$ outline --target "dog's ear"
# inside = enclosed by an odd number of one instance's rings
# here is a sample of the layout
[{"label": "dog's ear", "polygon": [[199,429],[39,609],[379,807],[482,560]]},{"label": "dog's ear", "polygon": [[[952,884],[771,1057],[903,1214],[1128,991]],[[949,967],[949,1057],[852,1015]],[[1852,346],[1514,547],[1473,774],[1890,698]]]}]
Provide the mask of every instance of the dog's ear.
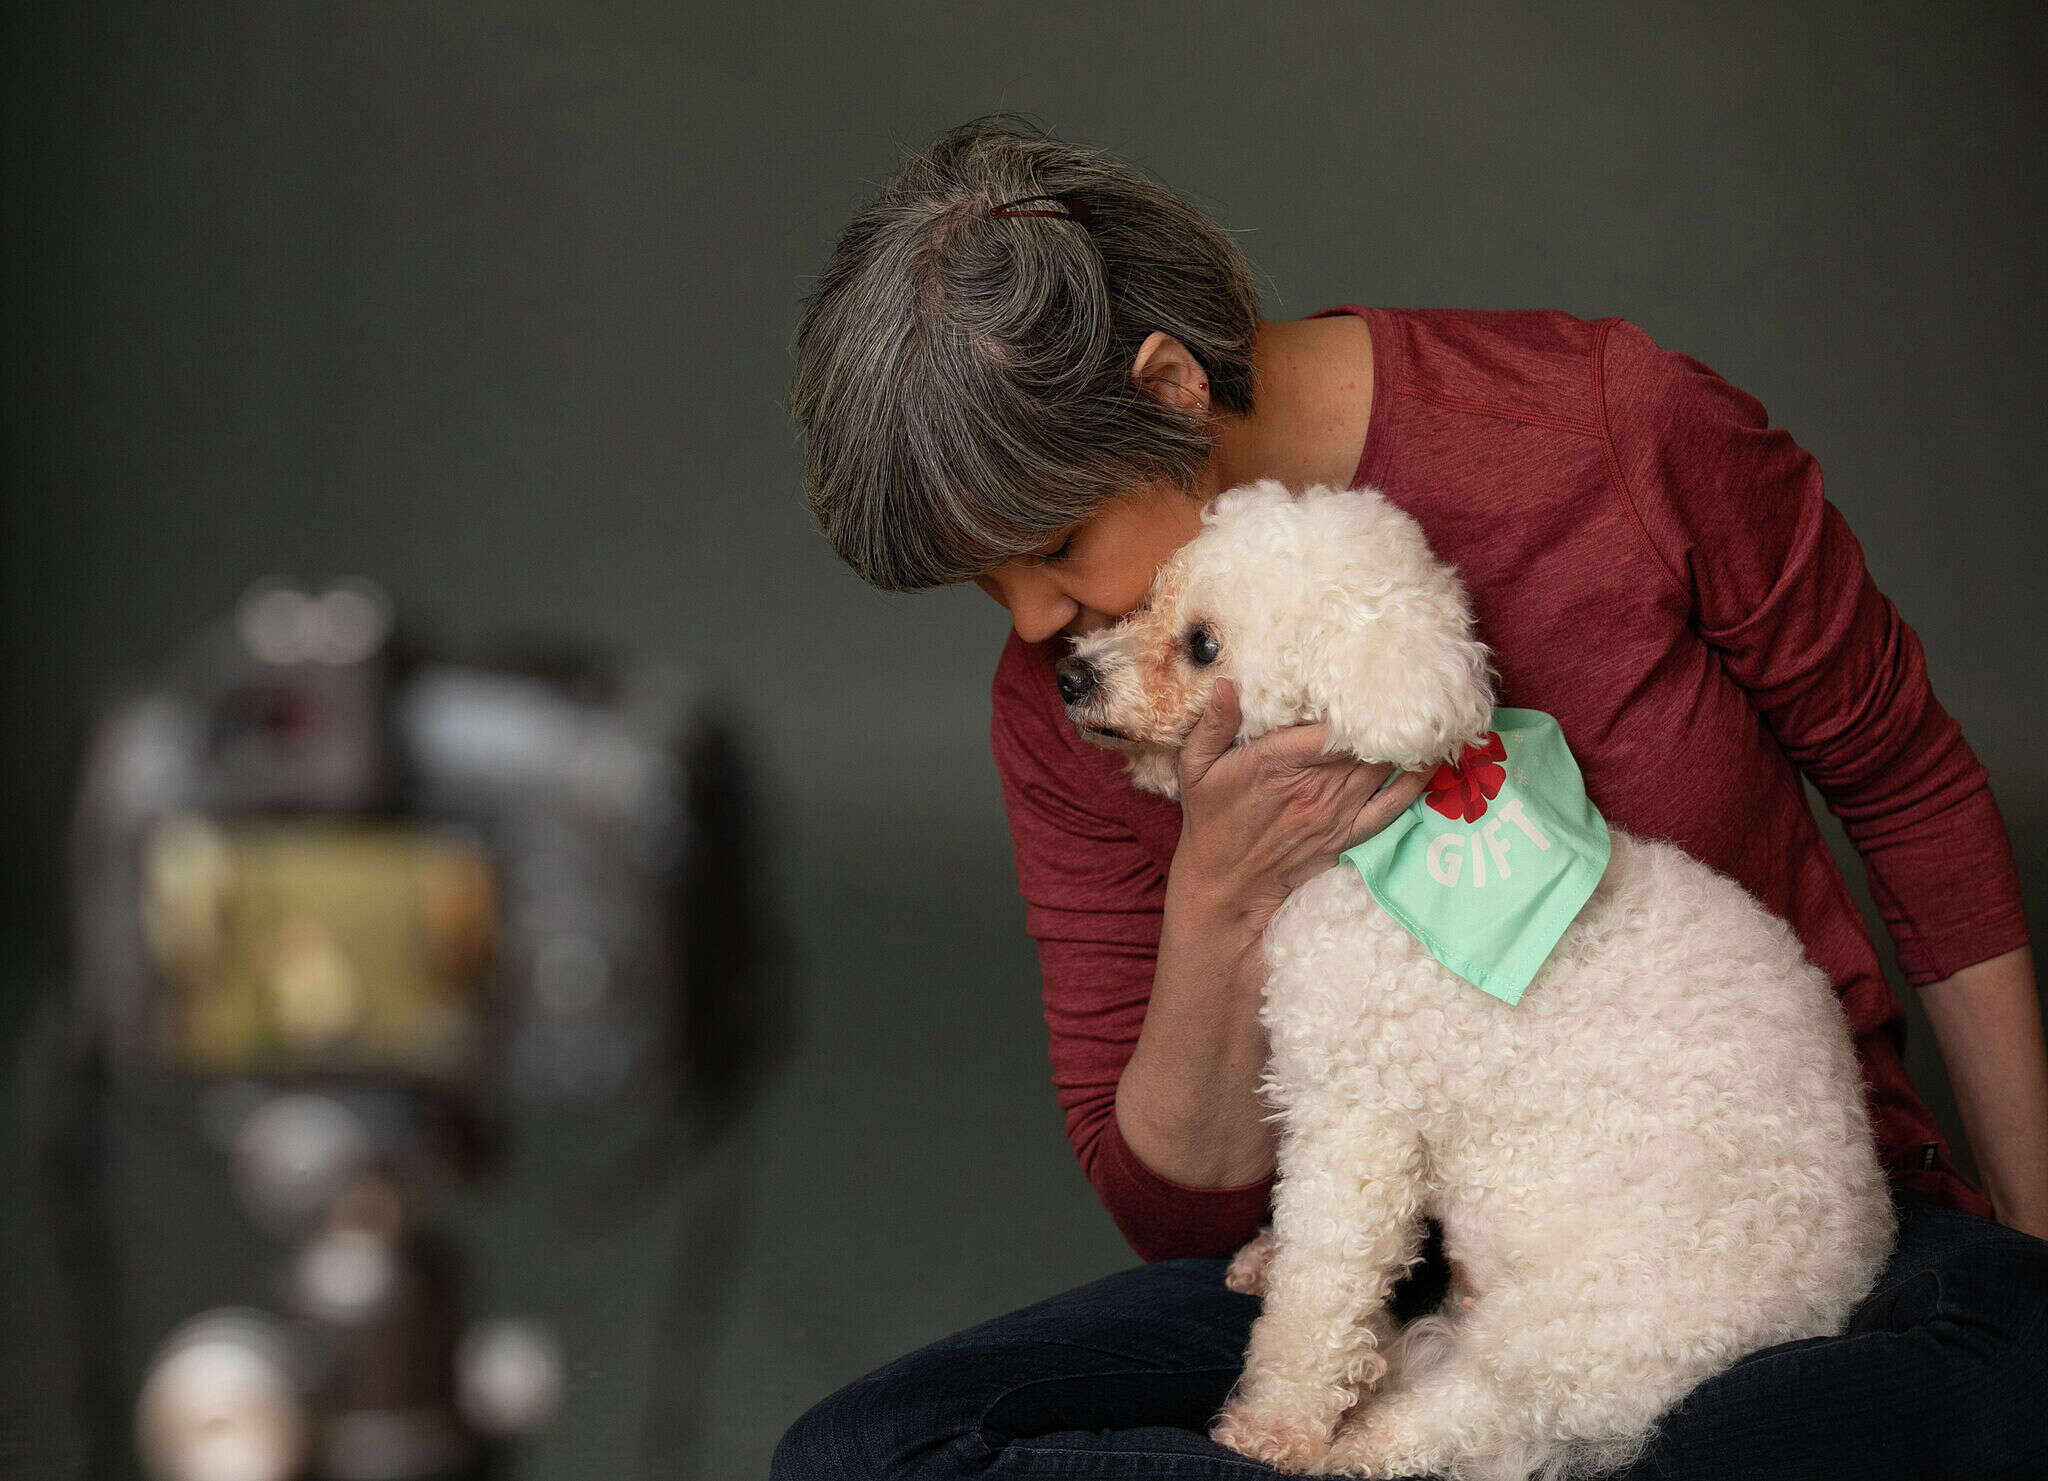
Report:
[{"label": "dog's ear", "polygon": [[1433,554],[1418,523],[1375,490],[1317,488],[1304,491],[1298,503],[1310,555],[1310,577],[1299,594],[1298,636],[1305,649],[1307,706],[1332,730],[1332,749],[1418,771],[1450,758],[1490,726],[1494,699],[1490,655],[1478,638],[1469,599],[1453,568]]}]

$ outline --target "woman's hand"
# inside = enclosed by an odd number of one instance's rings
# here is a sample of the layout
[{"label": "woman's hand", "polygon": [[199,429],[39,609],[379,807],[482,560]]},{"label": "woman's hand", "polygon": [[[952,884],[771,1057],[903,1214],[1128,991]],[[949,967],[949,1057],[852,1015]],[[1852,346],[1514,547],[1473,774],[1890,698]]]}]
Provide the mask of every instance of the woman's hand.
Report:
[{"label": "woman's hand", "polygon": [[1241,716],[1233,687],[1221,679],[1179,758],[1183,831],[1169,875],[1153,987],[1137,1043],[1119,1081],[1115,1111],[1125,1143],[1144,1165],[1166,1179],[1197,1188],[1239,1187],[1263,1179],[1274,1167],[1273,1130],[1257,1092],[1268,1050],[1258,1016],[1265,984],[1260,934],[1290,890],[1336,863],[1339,854],[1385,826],[1422,792],[1427,778],[1406,773],[1379,791],[1394,768],[1323,755],[1328,730],[1319,724],[1291,727],[1233,747]]},{"label": "woman's hand", "polygon": [[1381,790],[1396,768],[1325,754],[1329,730],[1322,724],[1297,725],[1233,746],[1241,716],[1235,690],[1228,679],[1218,679],[1202,717],[1185,742],[1178,763],[1184,827],[1172,871],[1185,886],[1218,901],[1232,901],[1259,930],[1293,888],[1336,864],[1339,854],[1378,832],[1421,794],[1428,778],[1407,772]]}]

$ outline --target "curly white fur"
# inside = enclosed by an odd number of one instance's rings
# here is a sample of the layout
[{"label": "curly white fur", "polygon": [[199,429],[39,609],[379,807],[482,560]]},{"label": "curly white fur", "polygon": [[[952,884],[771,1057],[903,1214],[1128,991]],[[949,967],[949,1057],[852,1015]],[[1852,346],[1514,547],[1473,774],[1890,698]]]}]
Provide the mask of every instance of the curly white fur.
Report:
[{"label": "curly white fur", "polygon": [[[1233,1262],[1231,1283],[1266,1295],[1239,1384],[1213,1432],[1221,1442],[1282,1469],[1393,1478],[1428,1473],[1485,1481],[1613,1467],[1641,1451],[1663,1414],[1694,1386],[1749,1352],[1783,1341],[1838,1332],[1890,1252],[1894,1218],[1868,1126],[1857,1063],[1838,1000],[1791,930],[1733,882],[1671,846],[1614,829],[1606,877],[1515,1007],[1457,979],[1377,906],[1355,870],[1342,864],[1294,891],[1266,930],[1263,1020],[1272,1046],[1264,1089],[1281,1126],[1273,1231]],[[1162,568],[1146,608],[1075,647],[1096,687],[1069,710],[1093,736],[1130,754],[1137,784],[1172,796],[1175,753],[1217,674],[1238,686],[1247,736],[1311,718],[1330,724],[1338,750],[1423,770],[1485,732],[1495,697],[1463,587],[1409,518],[1373,490],[1289,490],[1271,479],[1222,494],[1198,535]],[[1441,1221],[1461,1286],[1443,1310],[1396,1334],[1385,1309],[1391,1285],[1416,1259],[1425,1215]]]}]

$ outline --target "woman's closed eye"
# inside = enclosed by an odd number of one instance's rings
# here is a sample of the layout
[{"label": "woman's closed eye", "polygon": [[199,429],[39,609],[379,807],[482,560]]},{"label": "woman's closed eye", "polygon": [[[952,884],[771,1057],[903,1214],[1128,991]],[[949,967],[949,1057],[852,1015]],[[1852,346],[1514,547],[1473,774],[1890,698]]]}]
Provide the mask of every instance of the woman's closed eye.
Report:
[{"label": "woman's closed eye", "polygon": [[1060,561],[1068,558],[1077,532],[1069,531],[1054,550],[1035,552],[1033,558],[1040,561]]}]

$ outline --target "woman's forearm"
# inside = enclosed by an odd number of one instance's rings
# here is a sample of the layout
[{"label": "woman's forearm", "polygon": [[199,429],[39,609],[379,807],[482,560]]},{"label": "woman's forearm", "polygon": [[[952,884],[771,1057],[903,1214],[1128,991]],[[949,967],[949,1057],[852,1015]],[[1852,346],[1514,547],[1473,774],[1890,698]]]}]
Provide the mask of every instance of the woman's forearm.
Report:
[{"label": "woman's forearm", "polygon": [[1329,730],[1321,723],[1286,727],[1236,745],[1241,716],[1231,681],[1217,679],[1201,718],[1182,744],[1177,766],[1183,825],[1168,879],[1152,990],[1137,1042],[1119,1080],[1115,1112],[1126,1146],[1148,1169],[1173,1182],[1196,1188],[1235,1188],[1259,1182],[1275,1168],[1275,1137],[1259,1092],[1267,1048],[1259,1016],[1264,985],[1261,934],[1292,888],[1336,865],[1343,851],[1380,830],[1423,792],[1425,777],[1329,753]]},{"label": "woman's forearm", "polygon": [[2011,1226],[2048,1239],[2048,1063],[2030,948],[2021,947],[1918,989],[1920,1001],[1930,1020],[1978,1166],[1999,1219]]},{"label": "woman's forearm", "polygon": [[1171,1181],[1198,1188],[1238,1187],[1264,1179],[1276,1165],[1273,1133],[1257,1091],[1268,1047],[1257,1015],[1263,987],[1260,921],[1215,884],[1185,877],[1178,869],[1169,879],[1153,988],[1137,1044],[1119,1082],[1115,1111],[1126,1146],[1152,1171]]}]

